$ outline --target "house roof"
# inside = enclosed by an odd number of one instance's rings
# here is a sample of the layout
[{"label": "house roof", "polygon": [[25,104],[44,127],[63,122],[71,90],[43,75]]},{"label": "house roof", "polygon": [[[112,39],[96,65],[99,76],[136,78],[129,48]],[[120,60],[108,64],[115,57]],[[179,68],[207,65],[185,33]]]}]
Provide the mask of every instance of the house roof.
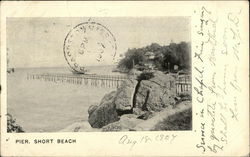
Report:
[{"label": "house roof", "polygon": [[156,55],[152,52],[149,51],[144,54],[147,56],[152,56]]}]

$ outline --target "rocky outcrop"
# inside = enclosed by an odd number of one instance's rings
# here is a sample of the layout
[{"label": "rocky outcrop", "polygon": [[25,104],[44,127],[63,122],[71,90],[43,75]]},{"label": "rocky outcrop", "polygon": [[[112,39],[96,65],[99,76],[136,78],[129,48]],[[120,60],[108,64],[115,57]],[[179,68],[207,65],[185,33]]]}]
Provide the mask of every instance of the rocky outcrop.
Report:
[{"label": "rocky outcrop", "polygon": [[181,112],[179,112],[166,118],[166,119],[158,123],[154,126],[152,130],[155,131],[159,131],[166,130],[170,131],[171,130],[191,130],[192,128],[192,110],[193,109],[190,108],[186,109]]},{"label": "rocky outcrop", "polygon": [[86,122],[78,122],[74,123],[59,131],[60,132],[84,132],[82,131],[92,132],[94,132],[92,131],[98,132],[102,130],[96,128],[92,128],[89,123],[85,121]]},{"label": "rocky outcrop", "polygon": [[[191,109],[191,105],[192,106],[190,101],[184,101],[181,103],[177,105],[179,106],[173,107],[168,107],[163,110],[155,115],[155,116],[145,121],[144,121],[136,126],[133,130],[140,131],[144,131],[159,130],[160,125],[167,125],[165,124],[169,122],[169,119],[170,117],[186,111]],[[174,118],[176,119],[179,117],[177,116]],[[192,117],[192,114],[188,116]],[[173,116],[172,119],[173,121]],[[174,123],[173,126],[175,125]],[[176,125],[178,125],[177,123]]]},{"label": "rocky outcrop", "polygon": [[[91,105],[88,111],[89,115],[88,121],[93,128],[102,128],[102,131],[119,131],[139,129],[150,130],[160,121],[161,117],[155,118],[158,116],[166,117],[170,114],[178,112],[178,108],[171,110],[176,102],[176,95],[175,78],[170,75],[167,75],[158,71],[154,73],[153,77],[148,78],[148,80],[138,80],[129,79],[124,82],[117,90],[106,95],[104,97],[99,105]],[[164,113],[160,113],[164,110]]]},{"label": "rocky outcrop", "polygon": [[102,128],[102,131],[126,131],[133,130],[134,127],[140,123],[144,121],[140,119],[137,119],[136,115],[132,114],[126,114],[122,116],[121,117],[119,121],[118,121],[107,125]]},{"label": "rocky outcrop", "polygon": [[175,97],[176,96],[175,85],[175,78],[169,75],[166,75],[161,72],[156,72],[154,77],[148,80],[143,80],[141,81],[137,92],[135,96],[136,98],[135,97],[136,102],[134,108],[140,109],[144,111],[160,111],[164,108],[171,105],[175,104],[174,96]]},{"label": "rocky outcrop", "polygon": [[136,80],[126,80],[117,90],[114,103],[115,103],[116,109],[122,112],[123,111],[130,111],[133,107],[133,99],[137,82]]},{"label": "rocky outcrop", "polygon": [[[126,114],[122,116],[121,117],[119,121],[111,123],[105,126],[100,130],[105,131],[149,131],[170,130],[190,130],[192,126],[192,115],[191,102],[189,101],[183,101],[176,106],[174,107],[168,107],[161,111],[154,114],[150,114],[152,115],[152,117],[145,120],[140,119],[134,114]],[[150,112],[145,112],[148,113]]]},{"label": "rocky outcrop", "polygon": [[96,106],[91,106],[88,111],[89,112],[89,116],[88,121],[90,125],[94,128],[100,128],[108,124],[119,120],[119,118],[118,114],[116,110],[116,107],[114,102],[116,93],[115,91],[114,91],[110,93],[105,95],[104,97],[101,101],[100,105]]},{"label": "rocky outcrop", "polygon": [[90,115],[99,107],[96,105],[91,105],[88,110],[88,114]]},{"label": "rocky outcrop", "polygon": [[108,124],[119,120],[119,116],[125,113],[132,113],[133,103],[133,99],[137,82],[136,80],[126,80],[122,85],[122,86],[117,89],[118,90],[105,95],[101,101],[100,105],[91,105],[88,110],[89,115],[89,119],[88,120],[91,126],[95,128],[100,128]]}]

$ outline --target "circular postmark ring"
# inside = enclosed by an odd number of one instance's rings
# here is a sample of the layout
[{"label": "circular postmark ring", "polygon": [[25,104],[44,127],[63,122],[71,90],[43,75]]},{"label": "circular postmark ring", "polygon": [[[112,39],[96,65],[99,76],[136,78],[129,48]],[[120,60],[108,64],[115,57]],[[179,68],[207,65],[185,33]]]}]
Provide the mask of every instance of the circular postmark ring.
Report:
[{"label": "circular postmark ring", "polygon": [[99,23],[95,22],[85,22],[77,25],[71,29],[65,38],[63,48],[64,56],[66,61],[69,66],[74,72],[81,73],[85,73],[86,71],[85,66],[94,62],[100,63],[103,62],[110,62],[110,58],[111,59],[115,60],[117,47],[116,42],[116,40],[114,36],[108,28]]}]

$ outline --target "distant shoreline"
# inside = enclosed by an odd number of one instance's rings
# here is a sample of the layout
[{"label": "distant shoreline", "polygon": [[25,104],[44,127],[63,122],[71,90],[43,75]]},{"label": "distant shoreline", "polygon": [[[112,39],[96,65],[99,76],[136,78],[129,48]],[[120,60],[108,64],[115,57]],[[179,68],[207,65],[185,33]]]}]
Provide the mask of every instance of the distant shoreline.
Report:
[{"label": "distant shoreline", "polygon": [[[12,67],[10,68],[19,69],[43,69],[58,68],[65,68],[69,69],[71,68],[67,66],[64,66],[60,67]],[[115,64],[113,65],[98,65],[84,66],[87,67],[105,67],[110,66],[108,67],[113,66],[115,67],[116,65]]]}]

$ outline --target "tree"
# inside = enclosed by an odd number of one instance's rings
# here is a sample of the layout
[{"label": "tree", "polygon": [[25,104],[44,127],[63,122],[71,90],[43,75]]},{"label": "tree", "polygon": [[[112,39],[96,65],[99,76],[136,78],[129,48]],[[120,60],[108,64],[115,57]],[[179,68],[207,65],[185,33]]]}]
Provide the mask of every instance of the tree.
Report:
[{"label": "tree", "polygon": [[153,62],[154,66],[159,70],[165,71],[166,70],[172,70],[174,69],[174,65],[178,65],[180,70],[190,70],[191,58],[191,54],[190,43],[184,42],[182,42],[177,44],[175,43],[171,43],[170,45],[162,46],[156,43],[152,43],[152,44],[145,47],[139,48],[128,49],[126,53],[124,58],[120,60],[119,65],[118,63],[118,68],[121,69],[129,71],[133,68],[133,65],[138,65],[143,66],[148,60],[148,59],[145,54],[148,52],[150,52],[154,53],[154,57]]},{"label": "tree", "polygon": [[130,70],[133,68],[133,64],[135,65],[139,65],[146,61],[146,56],[144,55],[145,51],[144,53],[143,49],[137,49],[133,48],[135,49],[128,49],[128,50],[125,54],[125,58],[124,58],[119,62],[118,67],[118,68]]}]

